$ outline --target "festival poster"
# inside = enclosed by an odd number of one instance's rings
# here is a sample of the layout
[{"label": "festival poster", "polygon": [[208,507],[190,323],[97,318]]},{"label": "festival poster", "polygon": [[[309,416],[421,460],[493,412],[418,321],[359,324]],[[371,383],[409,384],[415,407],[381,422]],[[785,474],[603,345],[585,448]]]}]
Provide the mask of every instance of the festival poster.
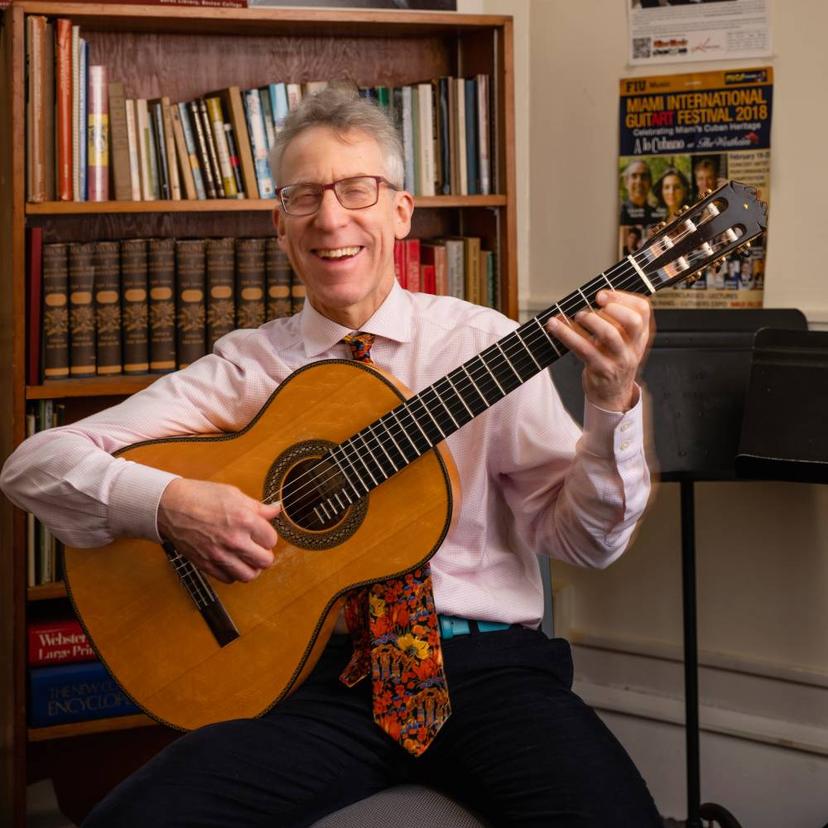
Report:
[{"label": "festival poster", "polygon": [[[731,178],[756,188],[759,199],[767,203],[769,190],[772,95],[772,68],[757,68],[622,79],[620,83],[619,222],[618,244],[620,257],[634,253],[655,231],[660,222],[674,219],[681,209]],[[656,307],[683,308],[754,308],[762,306],[767,233],[746,252],[735,252],[720,263],[705,269],[692,286],[669,288],[653,296]]]}]

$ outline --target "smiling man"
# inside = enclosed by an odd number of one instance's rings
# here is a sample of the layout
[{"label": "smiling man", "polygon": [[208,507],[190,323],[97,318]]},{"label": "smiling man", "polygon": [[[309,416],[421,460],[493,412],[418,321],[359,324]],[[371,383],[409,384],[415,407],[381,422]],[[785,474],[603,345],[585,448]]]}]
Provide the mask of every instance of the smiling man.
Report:
[{"label": "smiling man", "polygon": [[[542,634],[543,593],[535,555],[542,553],[580,565],[605,567],[623,553],[649,498],[649,475],[644,455],[641,395],[635,379],[650,338],[650,306],[635,295],[605,292],[598,296],[599,309],[549,324],[553,334],[584,360],[585,428],[582,433],[564,410],[547,372],[542,372],[447,438],[463,491],[450,529],[428,567],[348,594],[343,618],[315,668],[296,691],[260,718],[213,724],[180,738],[100,802],[85,824],[93,828],[181,826],[306,826],[325,814],[401,781],[420,780],[458,797],[498,826],[656,826],[660,823],[646,786],[623,749],[597,717],[571,690],[572,665],[568,643]],[[113,409],[31,438],[8,460],[1,479],[6,494],[38,515],[63,541],[78,546],[100,546],[119,535],[168,540],[206,574],[227,583],[258,578],[272,563],[278,505],[265,505],[230,486],[182,478],[110,456],[129,443],[166,436],[240,430],[294,369],[325,358],[370,360],[418,392],[511,332],[517,324],[496,312],[455,299],[408,293],[394,279],[393,248],[410,231],[414,200],[403,188],[402,150],[396,129],[375,106],[341,91],[329,90],[308,99],[288,118],[271,158],[280,198],[273,216],[278,240],[307,289],[302,313],[223,337],[212,354],[154,384]]]}]

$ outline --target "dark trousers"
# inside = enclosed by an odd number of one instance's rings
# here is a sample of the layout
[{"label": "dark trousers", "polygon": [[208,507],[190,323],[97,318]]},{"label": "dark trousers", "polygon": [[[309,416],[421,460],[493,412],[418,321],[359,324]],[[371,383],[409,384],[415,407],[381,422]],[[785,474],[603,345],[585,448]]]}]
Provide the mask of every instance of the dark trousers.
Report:
[{"label": "dark trousers", "polygon": [[90,815],[83,828],[157,828],[175,826],[228,828],[305,826],[346,805],[400,782],[420,782],[437,788],[466,804],[496,826],[660,827],[661,823],[646,785],[622,747],[596,715],[571,691],[572,663],[568,642],[547,638],[542,632],[516,627],[507,630],[455,637],[442,643],[453,713],[425,754],[414,760],[372,722],[369,680],[349,690],[337,680],[352,651],[347,636],[334,636],[313,673],[294,694],[260,719],[231,721],[202,728],[180,738],[119,786]]}]

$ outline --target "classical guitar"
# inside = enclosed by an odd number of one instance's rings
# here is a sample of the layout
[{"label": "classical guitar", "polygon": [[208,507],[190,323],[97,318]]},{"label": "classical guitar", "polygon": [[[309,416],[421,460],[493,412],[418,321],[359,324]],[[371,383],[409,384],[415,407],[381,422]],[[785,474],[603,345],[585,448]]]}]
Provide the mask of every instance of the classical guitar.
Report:
[{"label": "classical guitar", "polygon": [[596,293],[603,288],[649,294],[689,278],[759,235],[766,226],[765,209],[750,188],[732,181],[702,199],[657,232],[635,252],[423,390],[413,395],[386,374],[352,361],[333,360],[310,364],[282,383],[251,422],[241,432],[146,441],[117,452],[120,457],[193,478],[233,484],[252,497],[284,504],[274,524],[279,534],[274,565],[250,583],[222,584],[200,573],[170,545],[122,538],[100,549],[65,549],[65,573],[71,600],[101,660],[132,699],[154,719],[185,730],[225,719],[259,716],[298,686],[314,665],[333,628],[345,594],[355,586],[397,575],[421,565],[437,551],[449,528],[459,486],[444,439],[563,355],[567,349],[543,327],[550,317],[593,306]]}]

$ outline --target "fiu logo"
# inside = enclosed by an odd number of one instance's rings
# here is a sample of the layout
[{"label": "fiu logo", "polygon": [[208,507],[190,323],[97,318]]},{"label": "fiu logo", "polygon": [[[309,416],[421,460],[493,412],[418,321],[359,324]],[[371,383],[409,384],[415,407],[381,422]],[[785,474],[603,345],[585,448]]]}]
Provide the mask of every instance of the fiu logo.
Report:
[{"label": "fiu logo", "polygon": [[766,83],[768,78],[767,70],[761,69],[759,70],[743,70],[730,72],[726,72],[724,76],[724,84]]}]

